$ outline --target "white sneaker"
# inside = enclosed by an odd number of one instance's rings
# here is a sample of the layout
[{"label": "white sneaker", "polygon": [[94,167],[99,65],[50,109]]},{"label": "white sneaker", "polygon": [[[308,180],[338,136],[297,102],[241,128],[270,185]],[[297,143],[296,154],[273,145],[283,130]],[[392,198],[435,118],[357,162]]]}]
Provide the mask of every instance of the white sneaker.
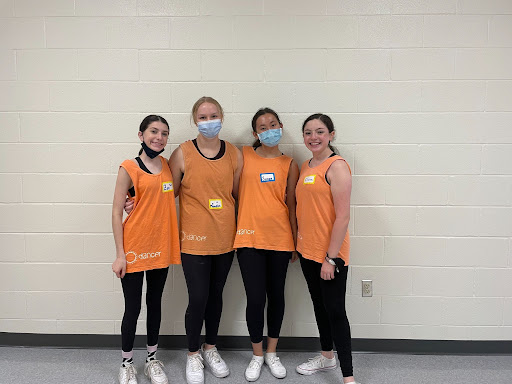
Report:
[{"label": "white sneaker", "polygon": [[199,353],[187,356],[186,373],[186,379],[188,384],[204,384],[204,370],[203,359]]},{"label": "white sneaker", "polygon": [[126,367],[122,366],[120,367],[119,376],[119,383],[122,384],[137,384],[136,373],[137,373],[135,368],[133,364],[128,364]]},{"label": "white sneaker", "polygon": [[206,363],[212,371],[213,375],[218,378],[222,378],[228,376],[230,372],[225,361],[221,357],[216,348],[216,347],[206,350],[205,351],[203,346],[201,349]]},{"label": "white sneaker", "polygon": [[153,360],[149,362],[146,362],[144,372],[147,377],[150,378],[152,384],[168,384],[168,380],[166,375],[163,370],[164,365],[161,361],[157,360]]},{"label": "white sneaker", "polygon": [[277,357],[276,353],[266,353],[265,356],[265,362],[269,368],[273,376],[280,379],[286,377],[287,372],[286,369],[280,361],[279,357]]},{"label": "white sneaker", "polygon": [[297,366],[296,371],[300,374],[307,375],[311,375],[315,373],[320,371],[331,370],[336,368],[336,358],[329,359],[323,356],[324,355],[320,355],[313,358],[311,358],[306,362]]},{"label": "white sneaker", "polygon": [[259,356],[253,355],[251,360],[248,366],[245,371],[245,377],[247,381],[251,382],[256,381],[260,377],[261,369],[264,360],[263,356]]}]

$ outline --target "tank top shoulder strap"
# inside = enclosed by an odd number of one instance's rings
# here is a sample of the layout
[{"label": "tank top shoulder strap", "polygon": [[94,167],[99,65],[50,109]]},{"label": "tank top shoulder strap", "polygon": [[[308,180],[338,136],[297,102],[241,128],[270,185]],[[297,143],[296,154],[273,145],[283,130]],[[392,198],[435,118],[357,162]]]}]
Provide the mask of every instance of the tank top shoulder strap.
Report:
[{"label": "tank top shoulder strap", "polygon": [[236,171],[238,163],[237,148],[232,144],[226,141],[225,140],[226,147],[226,151],[225,155],[228,155],[230,159],[233,170]]},{"label": "tank top shoulder strap", "polygon": [[180,145],[181,151],[182,149],[183,155],[184,157],[191,154],[194,147],[193,143],[191,140],[187,140],[187,141],[181,144]]},{"label": "tank top shoulder strap", "polygon": [[351,168],[350,166],[346,160],[347,159],[345,159],[339,155],[335,155],[328,159],[329,160],[331,160],[330,164],[327,166],[326,171],[327,173],[327,171],[334,162],[338,160],[342,160],[346,165],[348,168],[350,173],[353,173],[351,172]]}]

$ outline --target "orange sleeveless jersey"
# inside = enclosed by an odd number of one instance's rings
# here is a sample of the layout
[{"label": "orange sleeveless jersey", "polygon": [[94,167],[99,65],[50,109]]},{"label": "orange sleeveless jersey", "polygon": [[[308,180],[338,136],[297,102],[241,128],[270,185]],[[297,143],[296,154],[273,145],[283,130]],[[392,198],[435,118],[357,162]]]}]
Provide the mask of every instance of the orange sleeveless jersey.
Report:
[{"label": "orange sleeveless jersey", "polygon": [[[309,167],[309,160],[303,163],[296,189],[297,207],[298,234],[297,243],[297,251],[301,253],[304,258],[323,263],[329,246],[332,228],[336,217],[333,200],[330,187],[326,180],[325,175],[331,165],[334,161],[341,160],[346,161],[341,157],[337,155],[327,159],[321,164],[313,168]],[[349,264],[350,239],[348,229],[338,255],[341,258],[345,261],[345,265]]]},{"label": "orange sleeveless jersey", "polygon": [[254,147],[243,147],[244,165],[240,181],[238,222],[234,248],[248,247],[260,249],[282,251],[294,251],[295,248],[289,218],[289,211],[285,201],[288,174],[292,159],[284,155],[274,158],[264,158],[256,154]]},{"label": "orange sleeveless jersey", "polygon": [[179,193],[180,211],[180,229],[181,249],[183,253],[198,255],[212,255],[225,253],[233,250],[233,244],[236,228],[234,199],[232,195],[234,176],[237,166],[237,148],[225,141],[225,153],[220,159],[212,160],[205,158],[197,149],[192,141],[188,141],[180,145],[182,150],[185,164],[185,170]]},{"label": "orange sleeveless jersey", "polygon": [[125,160],[121,165],[128,173],[133,183],[135,191],[135,207],[128,216],[123,223],[123,241],[127,264],[127,273],[136,272],[167,267],[171,264],[180,264],[180,251],[176,209],[171,172],[165,159],[159,156],[162,163],[162,171],[158,174],[149,174],[140,169],[138,165],[131,160]]}]

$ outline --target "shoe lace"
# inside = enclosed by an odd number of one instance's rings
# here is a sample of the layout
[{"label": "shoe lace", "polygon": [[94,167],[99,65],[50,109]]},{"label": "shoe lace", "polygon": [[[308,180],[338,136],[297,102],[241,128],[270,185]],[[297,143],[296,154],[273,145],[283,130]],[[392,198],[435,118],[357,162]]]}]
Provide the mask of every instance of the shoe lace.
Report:
[{"label": "shoe lace", "polygon": [[280,364],[279,357],[275,356],[270,356],[272,357],[268,357],[268,361],[269,365],[270,365],[274,366],[272,365]]},{"label": "shoe lace", "polygon": [[162,362],[158,360],[154,360],[150,362],[149,362],[147,366],[147,371],[149,371],[150,375],[153,376],[158,376],[163,374],[163,370],[162,370],[164,366]]},{"label": "shoe lace", "polygon": [[125,371],[126,377],[128,381],[129,381],[136,378],[136,371],[135,367],[131,364],[129,364]]},{"label": "shoe lace", "polygon": [[204,368],[204,366],[199,355],[200,354],[196,354],[191,357],[189,361],[190,363],[190,367],[192,371],[198,371]]},{"label": "shoe lace", "polygon": [[258,360],[254,359],[251,359],[250,363],[249,364],[249,369],[259,369],[261,365],[261,364]]},{"label": "shoe lace", "polygon": [[216,349],[211,349],[206,351],[206,356],[208,357],[208,361],[209,361],[212,363],[219,363],[221,362],[221,358],[219,353],[218,353]]},{"label": "shoe lace", "polygon": [[308,367],[310,367],[323,366],[322,355],[321,355],[310,358],[309,358],[307,363],[306,363]]}]

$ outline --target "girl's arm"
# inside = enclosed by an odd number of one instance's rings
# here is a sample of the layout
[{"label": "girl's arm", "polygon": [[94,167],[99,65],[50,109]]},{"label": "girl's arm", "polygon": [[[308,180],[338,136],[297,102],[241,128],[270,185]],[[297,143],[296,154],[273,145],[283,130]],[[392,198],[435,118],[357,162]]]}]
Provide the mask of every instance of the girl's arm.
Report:
[{"label": "girl's arm", "polygon": [[239,179],[242,172],[243,166],[243,155],[241,151],[237,148],[237,167],[235,171],[233,183],[233,190],[232,194],[235,199],[238,199]]},{"label": "girl's arm", "polygon": [[116,250],[116,259],[112,265],[112,269],[118,278],[123,278],[126,272],[126,259],[123,241],[123,225],[122,227],[123,212],[126,196],[129,189],[133,184],[127,171],[122,167],[120,166],[115,187],[112,211],[112,226]]},{"label": "girl's arm", "polygon": [[[350,218],[350,198],[352,182],[350,171],[345,161],[342,160],[333,162],[327,173],[327,178],[330,183],[336,217],[332,230],[329,246],[327,252],[330,258],[336,258],[346,235]],[[324,260],[321,270],[321,278],[327,280],[334,278],[334,271],[335,267]]]},{"label": "girl's arm", "polygon": [[185,166],[183,154],[181,147],[178,146],[173,152],[170,157],[168,163],[172,174],[173,180],[173,185],[174,193],[175,197],[178,196],[182,178],[185,171]]},{"label": "girl's arm", "polygon": [[[296,186],[299,176],[299,171],[297,163],[292,159],[289,170],[288,175],[286,193],[286,203],[288,207],[289,213],[289,217],[295,248],[297,243],[297,230],[296,207],[296,201],[295,190]],[[295,262],[298,258],[298,255],[296,251],[292,251],[292,256],[291,263]]]}]

